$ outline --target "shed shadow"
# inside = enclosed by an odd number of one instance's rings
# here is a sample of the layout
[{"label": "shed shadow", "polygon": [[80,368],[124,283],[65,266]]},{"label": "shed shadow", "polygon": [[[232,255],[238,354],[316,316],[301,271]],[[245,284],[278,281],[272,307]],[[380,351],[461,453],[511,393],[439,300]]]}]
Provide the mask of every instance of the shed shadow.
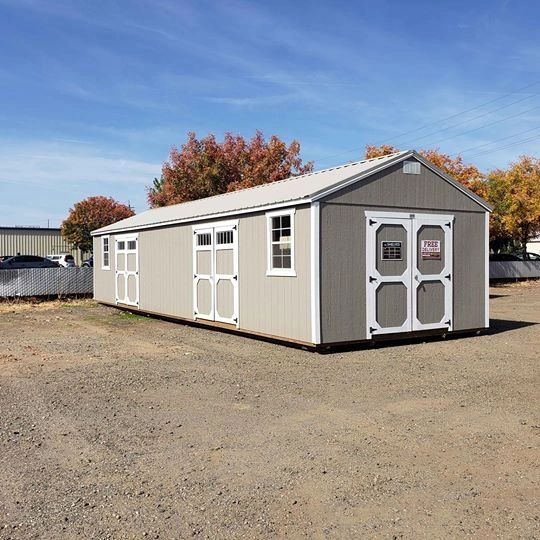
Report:
[{"label": "shed shadow", "polygon": [[486,335],[494,335],[522,328],[539,324],[538,322],[526,321],[521,321],[502,319],[490,319],[490,327],[482,332]]},{"label": "shed shadow", "polygon": [[419,335],[414,335],[408,336],[403,334],[400,336],[391,337],[389,336],[379,340],[367,340],[355,343],[339,344],[332,345],[327,347],[323,346],[317,348],[317,352],[323,354],[327,354],[360,351],[372,348],[387,348],[448,340],[472,339],[476,336],[488,336],[495,335],[539,324],[538,322],[509,320],[505,319],[490,319],[490,327],[488,328],[458,331],[447,334],[442,334],[436,331]]}]

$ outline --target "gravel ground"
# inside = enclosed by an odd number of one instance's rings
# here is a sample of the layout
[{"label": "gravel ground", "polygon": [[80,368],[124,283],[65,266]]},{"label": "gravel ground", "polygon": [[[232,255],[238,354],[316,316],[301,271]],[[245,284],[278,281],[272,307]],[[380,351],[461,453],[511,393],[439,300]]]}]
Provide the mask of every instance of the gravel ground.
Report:
[{"label": "gravel ground", "polygon": [[321,355],[245,338],[122,313],[90,302],[0,305],[0,538],[262,538],[290,536],[296,538],[540,538],[538,487],[540,283],[492,288],[492,331],[477,337],[421,342]]}]

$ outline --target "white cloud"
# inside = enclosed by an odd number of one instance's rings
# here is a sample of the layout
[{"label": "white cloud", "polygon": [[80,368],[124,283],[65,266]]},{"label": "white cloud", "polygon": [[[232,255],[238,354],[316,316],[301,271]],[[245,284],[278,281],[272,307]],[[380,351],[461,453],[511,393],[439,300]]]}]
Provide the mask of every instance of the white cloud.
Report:
[{"label": "white cloud", "polygon": [[146,209],[146,186],[151,185],[153,178],[160,175],[161,164],[133,159],[118,155],[110,155],[105,151],[95,147],[77,144],[44,142],[14,143],[0,141],[0,187],[1,213],[0,222],[5,225],[22,224],[31,225],[39,222],[42,226],[45,214],[51,219],[53,225],[57,225],[67,214],[68,209],[76,202],[91,195],[101,195],[112,196],[124,202],[130,202],[138,212]]}]

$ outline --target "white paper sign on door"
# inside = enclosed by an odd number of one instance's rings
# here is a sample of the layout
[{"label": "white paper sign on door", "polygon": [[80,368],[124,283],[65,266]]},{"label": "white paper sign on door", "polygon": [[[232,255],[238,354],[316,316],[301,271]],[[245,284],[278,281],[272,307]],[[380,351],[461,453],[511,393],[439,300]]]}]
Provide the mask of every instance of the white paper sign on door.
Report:
[{"label": "white paper sign on door", "polygon": [[441,240],[421,240],[421,255],[422,259],[430,259],[441,260]]}]

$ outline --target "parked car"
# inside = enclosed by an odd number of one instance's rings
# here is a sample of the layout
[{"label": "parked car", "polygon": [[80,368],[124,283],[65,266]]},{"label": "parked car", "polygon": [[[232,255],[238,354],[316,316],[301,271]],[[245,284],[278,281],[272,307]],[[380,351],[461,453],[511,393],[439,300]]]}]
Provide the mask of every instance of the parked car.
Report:
[{"label": "parked car", "polygon": [[530,252],[526,252],[522,254],[521,253],[523,260],[532,261],[540,261],[540,254]]},{"label": "parked car", "polygon": [[60,266],[56,261],[52,261],[44,257],[27,255],[18,255],[2,260],[0,263],[0,269],[13,269],[36,268],[56,268]]},{"label": "parked car", "polygon": [[490,261],[521,261],[522,259],[518,254],[510,253],[497,253],[495,254],[490,254]]},{"label": "parked car", "polygon": [[57,262],[60,266],[65,267],[76,267],[75,261],[74,257],[70,254],[53,254],[51,255],[47,255],[46,258],[53,261]]},{"label": "parked car", "polygon": [[3,255],[5,256],[0,256],[0,262],[1,262],[14,256],[12,255]]},{"label": "parked car", "polygon": [[90,258],[84,261],[83,262],[82,267],[93,267],[93,256],[90,257]]}]

